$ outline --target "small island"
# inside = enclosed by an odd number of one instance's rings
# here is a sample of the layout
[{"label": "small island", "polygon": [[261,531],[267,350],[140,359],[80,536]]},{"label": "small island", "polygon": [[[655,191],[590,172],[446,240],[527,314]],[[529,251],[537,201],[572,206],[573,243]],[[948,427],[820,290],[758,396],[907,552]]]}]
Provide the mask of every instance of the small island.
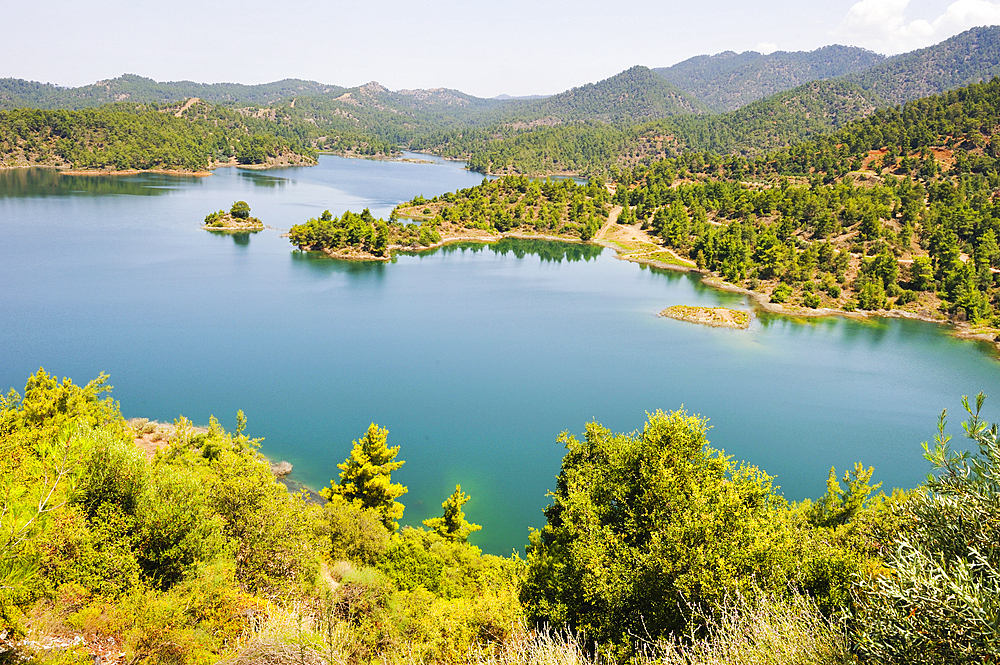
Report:
[{"label": "small island", "polygon": [[659,316],[715,327],[722,327],[738,329],[748,329],[752,317],[750,312],[719,307],[715,308],[679,305],[675,305],[660,312]]},{"label": "small island", "polygon": [[250,206],[244,201],[235,201],[229,212],[222,210],[208,214],[204,220],[203,229],[215,232],[237,232],[242,233],[263,231],[264,227],[263,223],[260,219],[250,216]]}]

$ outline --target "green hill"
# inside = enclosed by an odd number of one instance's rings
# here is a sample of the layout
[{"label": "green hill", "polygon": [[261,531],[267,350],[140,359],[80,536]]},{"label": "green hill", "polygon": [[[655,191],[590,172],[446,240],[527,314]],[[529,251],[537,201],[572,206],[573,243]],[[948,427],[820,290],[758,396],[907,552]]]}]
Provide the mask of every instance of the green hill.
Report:
[{"label": "green hill", "polygon": [[974,28],[932,46],[890,58],[866,71],[849,75],[845,79],[880,97],[885,106],[901,104],[916,99],[944,92],[973,83],[988,81],[1000,74],[1000,26]]},{"label": "green hill", "polygon": [[[1000,72],[1000,26],[972,29],[934,46],[887,59],[866,71],[839,78],[815,81],[753,102],[734,111],[717,115],[695,114],[671,115],[626,127],[595,123],[520,129],[500,128],[443,137],[439,151],[453,157],[466,156],[474,169],[495,172],[558,172],[607,173],[612,166],[632,166],[689,151],[705,151],[721,154],[760,155],[832,132],[877,110],[991,78]],[[726,60],[702,63],[702,73],[719,77],[726,73]],[[695,80],[696,66],[686,64],[688,80]],[[748,65],[744,62],[727,71],[732,72]]]},{"label": "green hill", "polygon": [[119,103],[95,109],[64,110],[17,109],[0,112],[0,165],[8,167],[52,166],[119,171],[137,169],[203,170],[224,163],[257,164],[315,164],[314,152],[301,142],[295,132],[267,119],[245,114],[221,106],[198,102],[165,107]]},{"label": "green hill", "polygon": [[732,111],[758,100],[817,80],[834,78],[868,69],[884,60],[884,56],[856,47],[832,45],[809,52],[777,52],[767,55],[751,51],[739,54],[729,51],[710,56],[706,55],[697,56],[671,66],[652,70],[665,79],[693,96],[714,112]]},{"label": "green hill", "polygon": [[594,120],[616,124],[630,124],[645,120],[681,114],[706,112],[706,107],[689,94],[655,74],[651,69],[641,66],[636,66],[607,79],[578,87],[527,105],[522,112],[526,117],[551,118],[562,121],[573,120]]}]

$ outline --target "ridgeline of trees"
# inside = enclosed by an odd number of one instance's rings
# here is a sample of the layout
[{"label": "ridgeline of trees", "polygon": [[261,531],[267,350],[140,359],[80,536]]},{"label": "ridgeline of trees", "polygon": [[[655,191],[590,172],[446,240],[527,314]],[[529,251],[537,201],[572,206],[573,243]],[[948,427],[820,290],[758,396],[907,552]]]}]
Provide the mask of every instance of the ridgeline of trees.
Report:
[{"label": "ridgeline of trees", "polygon": [[748,51],[739,54],[729,51],[713,55],[700,55],[668,67],[653,69],[656,73],[683,90],[687,91],[716,113],[733,111],[753,102],[816,80],[831,79],[870,69],[884,60],[885,56],[857,47],[831,45],[808,52],[789,52],[779,51],[765,55],[754,51]]},{"label": "ridgeline of trees", "polygon": [[232,110],[199,102],[190,106],[178,117],[181,106],[161,107],[122,103],[77,111],[20,109],[0,112],[0,151],[4,165],[65,165],[77,169],[138,170],[153,169],[204,170],[216,163],[235,161],[241,164],[262,164],[277,158],[284,158],[297,163],[315,163],[314,151],[301,142],[296,134],[264,119],[248,116]]},{"label": "ridgeline of trees", "polygon": [[461,510],[470,498],[458,487],[424,528],[399,527],[406,488],[391,479],[403,462],[386,429],[374,425],[355,443],[319,503],[277,482],[241,411],[233,434],[213,419],[201,430],[182,417],[165,430],[144,420],[124,421],[103,376],[81,387],[38,370],[21,395],[12,389],[0,402],[0,648],[3,658],[43,663],[92,662],[95,656],[139,663],[198,662],[355,663],[413,661],[432,663],[594,662],[595,652],[612,662],[667,663],[982,663],[1000,656],[996,618],[1000,561],[997,477],[1000,470],[997,430],[981,419],[982,395],[968,409],[972,454],[952,452],[942,416],[934,443],[924,449],[936,473],[919,489],[882,494],[860,462],[841,477],[832,469],[824,497],[790,505],[763,470],[729,458],[708,443],[706,419],[680,411],[651,413],[641,431],[621,435],[590,422],[582,439],[562,434],[566,451],[543,529],[532,532],[526,558],[486,556],[467,540],[478,529]]},{"label": "ridgeline of trees", "polygon": [[213,103],[229,103],[249,105],[266,105],[298,96],[329,94],[344,91],[342,87],[295,79],[291,79],[256,85],[247,85],[232,83],[197,83],[189,81],[160,82],[130,73],[116,78],[74,88],[10,78],[0,79],[0,109],[26,108],[75,110],[102,106],[123,101],[139,104],[169,104],[194,97]]}]

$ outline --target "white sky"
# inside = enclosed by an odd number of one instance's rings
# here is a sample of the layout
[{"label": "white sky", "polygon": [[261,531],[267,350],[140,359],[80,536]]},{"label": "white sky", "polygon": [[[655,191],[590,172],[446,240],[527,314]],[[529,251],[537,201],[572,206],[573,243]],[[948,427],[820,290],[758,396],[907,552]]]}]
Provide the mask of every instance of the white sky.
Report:
[{"label": "white sky", "polygon": [[0,0],[0,76],[77,86],[131,72],[159,80],[259,83],[285,78],[300,78],[347,86],[375,80],[392,89],[446,87],[481,96],[547,94],[601,79],[634,65],[667,66],[698,54],[731,51],[811,50],[832,43],[857,45],[890,55],[933,44],[975,25],[1000,24],[1000,0],[771,0],[764,2],[725,0],[610,0],[473,2],[454,0],[283,0],[131,0],[125,3],[108,0]]}]

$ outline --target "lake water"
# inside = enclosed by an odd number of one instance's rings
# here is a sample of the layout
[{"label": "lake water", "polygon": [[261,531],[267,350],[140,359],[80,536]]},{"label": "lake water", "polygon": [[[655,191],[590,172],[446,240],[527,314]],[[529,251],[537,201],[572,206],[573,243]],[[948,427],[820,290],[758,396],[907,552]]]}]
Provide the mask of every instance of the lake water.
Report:
[{"label": "lake water", "polygon": [[833,318],[803,323],[780,317],[756,318],[749,331],[711,329],[655,316],[670,304],[748,306],[742,297],[705,288],[695,277],[652,270],[615,259],[611,250],[573,245],[506,242],[490,247],[454,247],[422,255],[401,255],[391,265],[344,263],[296,251],[272,229],[250,236],[213,235],[197,228],[205,214],[243,198],[266,224],[283,229],[323,212],[367,208],[384,217],[401,200],[468,187],[482,180],[454,163],[410,164],[322,157],[318,167],[259,172],[220,168],[213,177],[66,177],[40,170],[0,172],[0,388],[21,388],[38,366],[81,383],[107,371],[124,414],[169,421],[182,414],[202,424],[214,413],[230,429],[240,408],[249,416],[248,435],[265,437],[264,453],[293,463],[295,478],[315,488],[326,484],[371,421],[386,426],[406,465],[394,476],[409,486],[403,523],[416,525],[436,513],[457,482],[472,495],[466,515],[485,528],[472,539],[486,551],[503,554],[524,546],[529,526],[538,526],[564,450],[554,441],[562,430],[578,433],[593,419],[618,432],[641,428],[647,411],[684,408],[711,418],[711,443],[772,473],[789,500],[821,495],[830,466],[873,465],[886,488],[916,486],[929,471],[918,444],[933,437],[937,413],[946,406],[952,415],[950,430],[960,434],[960,395],[986,391],[988,417],[1000,414],[1000,365],[989,345],[955,340],[940,326],[899,319],[869,323]]}]

